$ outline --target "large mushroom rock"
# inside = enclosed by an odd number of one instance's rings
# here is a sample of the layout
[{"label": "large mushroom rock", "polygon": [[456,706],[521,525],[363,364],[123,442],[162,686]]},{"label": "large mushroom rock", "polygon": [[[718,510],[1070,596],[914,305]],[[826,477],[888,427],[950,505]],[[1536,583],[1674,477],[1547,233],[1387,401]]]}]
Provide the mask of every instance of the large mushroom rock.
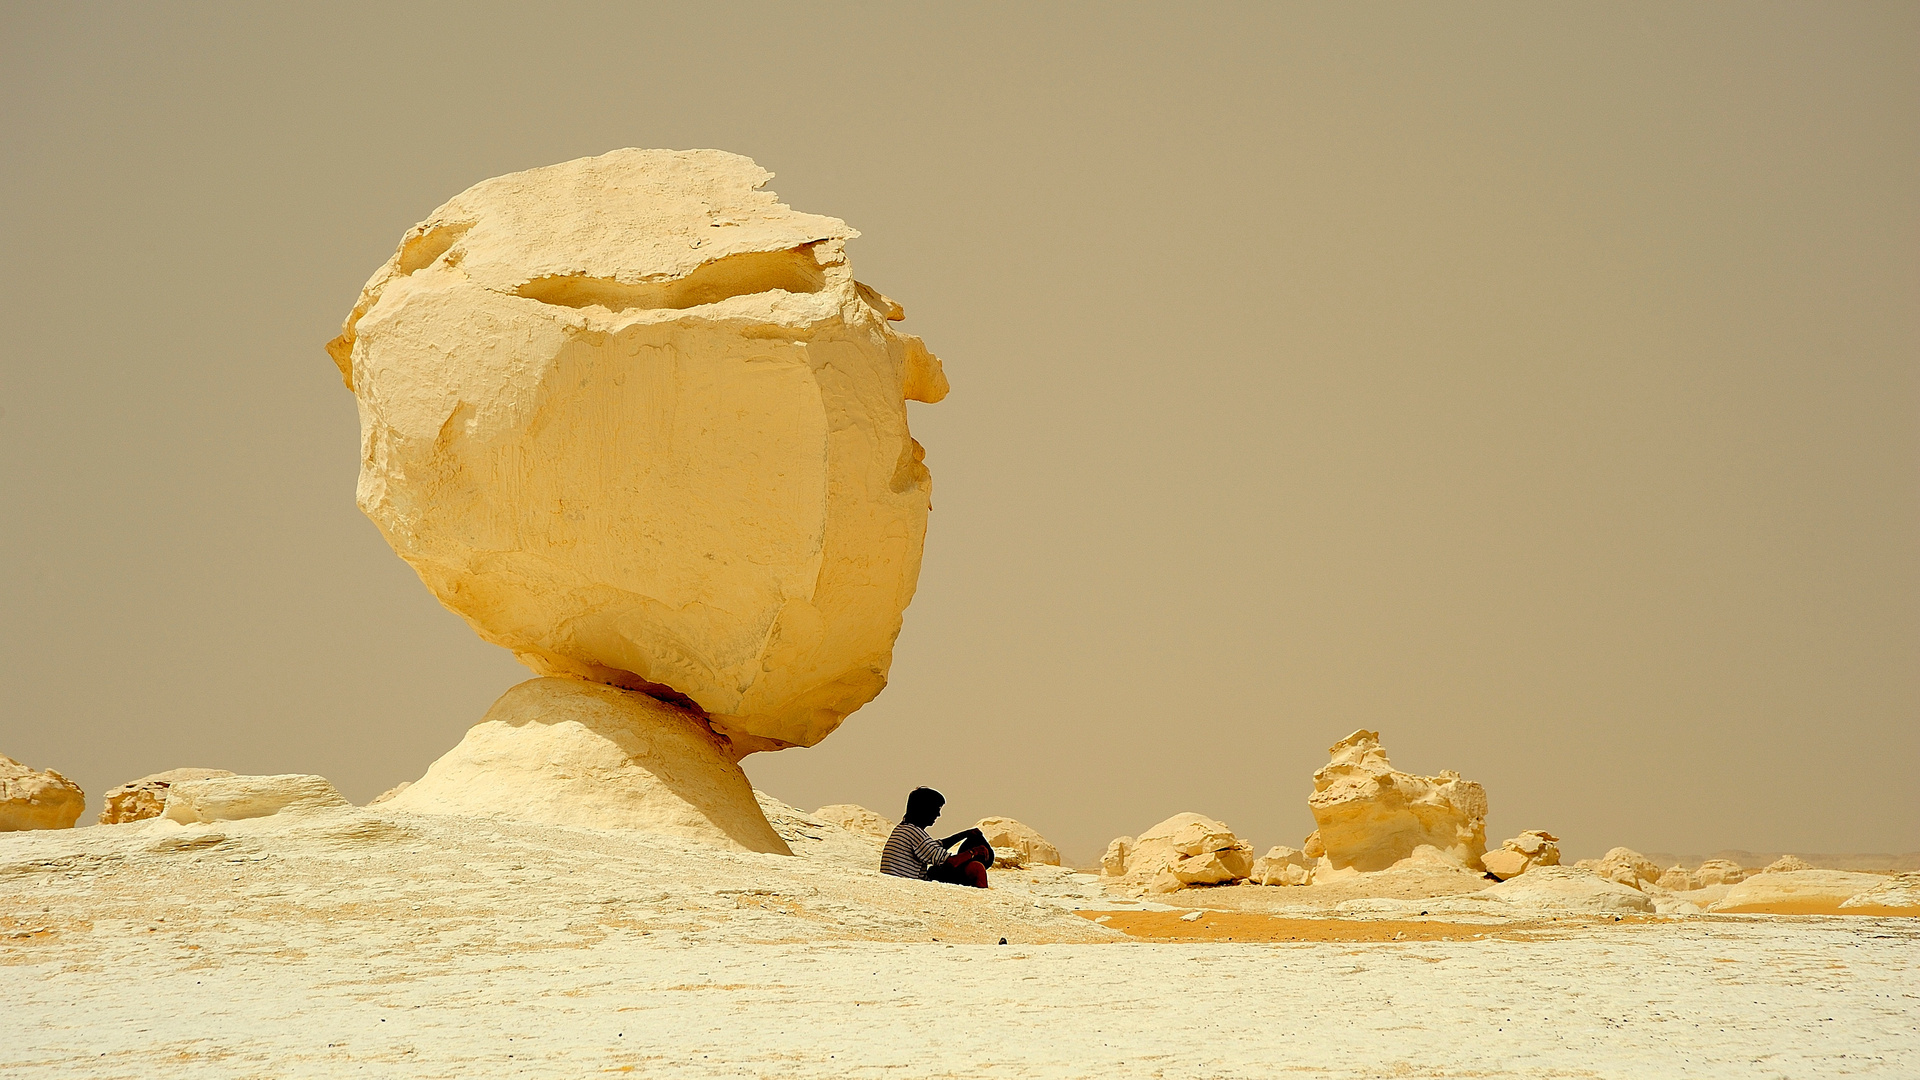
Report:
[{"label": "large mushroom rock", "polygon": [[233,776],[232,771],[200,768],[181,768],[148,775],[110,789],[104,796],[104,803],[97,822],[104,825],[135,822],[160,816],[165,806],[171,786],[178,782]]},{"label": "large mushroom rock", "polygon": [[1196,813],[1180,813],[1162,821],[1123,847],[1120,878],[1148,892],[1166,893],[1190,886],[1224,884],[1248,877],[1255,859],[1250,845],[1236,837],[1224,823]]},{"label": "large mushroom rock", "polygon": [[1019,860],[1025,864],[1060,865],[1061,857],[1058,848],[1035,830],[1015,819],[1004,817],[987,817],[979,820],[976,825],[996,851],[1006,850],[1018,853]]},{"label": "large mushroom rock", "polygon": [[72,828],[85,808],[85,795],[80,787],[55,770],[34,770],[8,756],[0,755],[0,832]]},{"label": "large mushroom rock", "polygon": [[1541,830],[1529,830],[1503,842],[1499,850],[1486,852],[1482,857],[1482,864],[1488,873],[1503,881],[1519,876],[1531,869],[1544,866],[1558,866],[1562,855],[1557,844],[1558,837]]},{"label": "large mushroom rock", "polygon": [[747,779],[720,738],[694,713],[640,692],[550,676],[523,682],[503,695],[460,744],[432,764],[424,776],[381,805],[383,811],[487,815],[582,828],[625,829],[674,835],[740,850],[790,855],[790,849],[764,816]]},{"label": "large mushroom rock", "polygon": [[901,306],[853,279],[844,244],[858,233],[839,219],[795,212],[762,187],[772,176],[747,158],[720,151],[623,150],[487,180],[454,197],[413,228],[370,280],[329,351],[359,403],[363,443],[357,502],[436,597],[487,640],[506,647],[537,673],[626,688],[673,702],[719,737],[724,757],[817,743],[885,686],[894,641],[917,580],[931,489],[922,449],[909,435],[905,401],[939,401],[948,388],[940,365],[919,339],[893,329]]},{"label": "large mushroom rock", "polygon": [[1360,729],[1330,748],[1330,763],[1316,771],[1309,806],[1317,825],[1318,844],[1333,869],[1382,870],[1421,851],[1423,856],[1443,858],[1468,868],[1478,867],[1485,850],[1486,795],[1483,787],[1450,770],[1428,778],[1393,770],[1375,732]]}]

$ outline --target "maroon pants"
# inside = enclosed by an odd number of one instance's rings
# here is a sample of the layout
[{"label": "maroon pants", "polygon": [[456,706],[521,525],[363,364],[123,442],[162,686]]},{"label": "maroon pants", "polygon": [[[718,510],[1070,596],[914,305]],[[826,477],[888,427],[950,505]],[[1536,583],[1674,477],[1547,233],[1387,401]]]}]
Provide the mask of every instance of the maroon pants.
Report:
[{"label": "maroon pants", "polygon": [[982,888],[988,888],[987,868],[994,861],[991,846],[976,845],[955,853],[946,862],[932,866],[929,871],[929,880]]}]

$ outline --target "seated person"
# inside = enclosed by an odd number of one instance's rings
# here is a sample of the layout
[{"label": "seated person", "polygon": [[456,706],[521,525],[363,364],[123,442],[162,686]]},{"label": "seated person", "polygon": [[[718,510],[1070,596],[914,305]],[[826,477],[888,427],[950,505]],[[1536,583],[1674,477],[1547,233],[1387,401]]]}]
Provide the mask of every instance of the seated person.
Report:
[{"label": "seated person", "polygon": [[[881,873],[895,876],[988,888],[987,870],[994,860],[992,849],[979,829],[970,829],[936,841],[926,829],[938,819],[944,806],[944,797],[934,789],[921,787],[910,792],[902,822],[894,828],[881,855]],[[948,848],[961,844],[959,852],[949,856]]]}]

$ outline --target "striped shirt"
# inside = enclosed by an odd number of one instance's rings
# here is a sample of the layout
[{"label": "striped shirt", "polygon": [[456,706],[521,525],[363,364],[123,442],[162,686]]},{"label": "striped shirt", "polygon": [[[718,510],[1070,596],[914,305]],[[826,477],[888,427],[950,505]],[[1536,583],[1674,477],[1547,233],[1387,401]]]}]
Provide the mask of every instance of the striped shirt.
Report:
[{"label": "striped shirt", "polygon": [[946,861],[948,854],[946,849],[923,828],[903,821],[895,827],[882,852],[880,869],[883,874],[922,880],[929,879],[930,867]]}]

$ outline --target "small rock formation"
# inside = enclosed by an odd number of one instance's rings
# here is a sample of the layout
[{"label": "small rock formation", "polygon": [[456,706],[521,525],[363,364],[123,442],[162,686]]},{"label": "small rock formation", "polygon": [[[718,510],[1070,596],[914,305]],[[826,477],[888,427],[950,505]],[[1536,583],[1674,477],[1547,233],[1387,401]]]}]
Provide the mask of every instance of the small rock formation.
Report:
[{"label": "small rock formation", "polygon": [[1225,824],[1195,813],[1181,813],[1169,818],[1138,836],[1125,850],[1121,877],[1151,893],[1168,893],[1188,886],[1222,884],[1248,877],[1253,865],[1252,847],[1237,838]]},{"label": "small rock formation", "polygon": [[1104,876],[1119,877],[1125,874],[1127,860],[1136,841],[1130,835],[1113,839],[1103,854],[1101,863]]},{"label": "small rock formation", "polygon": [[0,832],[72,828],[85,808],[85,794],[78,786],[55,770],[36,771],[9,757],[0,754]]},{"label": "small rock formation", "polygon": [[743,772],[727,752],[726,742],[702,723],[698,714],[628,689],[553,677],[529,680],[509,689],[454,749],[436,761],[421,778],[386,804],[389,809],[420,813],[488,814],[573,827],[638,830],[680,836],[747,851],[792,853],[766,819]]},{"label": "small rock formation", "polygon": [[1643,890],[1645,886],[1657,884],[1663,873],[1657,865],[1636,851],[1623,847],[1611,848],[1600,860],[1580,860],[1575,864],[1576,868],[1590,871],[1607,880],[1638,890]]},{"label": "small rock formation", "polygon": [[371,806],[380,805],[390,801],[411,787],[412,781],[403,781],[378,795],[366,805]]},{"label": "small rock formation", "polygon": [[1708,908],[1711,912],[1775,914],[1840,914],[1845,903],[1857,896],[1868,894],[1886,884],[1887,879],[1879,875],[1825,870],[1802,870],[1756,874],[1734,885],[1722,899]]},{"label": "small rock formation", "polygon": [[1840,914],[1852,914],[1890,916],[1920,916],[1920,874],[1904,874],[1888,879],[1882,879],[1881,883],[1873,888],[1855,895],[1838,906]]},{"label": "small rock formation", "polygon": [[1540,830],[1529,830],[1503,842],[1500,850],[1485,853],[1481,861],[1487,872],[1504,881],[1518,876],[1535,867],[1559,865],[1561,856],[1557,843],[1558,837]]},{"label": "small rock formation", "polygon": [[812,816],[820,820],[862,835],[870,836],[883,842],[889,838],[896,823],[873,811],[857,804],[831,804],[815,810]]},{"label": "small rock formation", "polygon": [[1314,791],[1308,801],[1317,825],[1317,836],[1333,869],[1381,870],[1410,857],[1423,846],[1461,866],[1477,868],[1485,851],[1486,794],[1482,786],[1448,770],[1429,778],[1393,770],[1375,732],[1360,729],[1330,748],[1331,762],[1314,773]]},{"label": "small rock formation", "polygon": [[1761,873],[1787,873],[1815,869],[1809,862],[1787,853],[1758,872]]},{"label": "small rock formation", "polygon": [[215,769],[181,768],[148,775],[109,790],[104,797],[104,804],[97,821],[103,825],[133,822],[158,817],[165,806],[171,785],[183,781],[234,776],[231,771]]},{"label": "small rock formation", "polygon": [[1301,850],[1283,846],[1274,846],[1263,856],[1254,861],[1247,879],[1255,884],[1274,886],[1295,886],[1311,884],[1313,862]]},{"label": "small rock formation", "polygon": [[995,851],[1010,850],[1020,852],[1020,864],[1060,865],[1060,853],[1056,847],[1033,829],[1014,819],[1003,817],[987,817],[977,822],[975,827],[981,831]]},{"label": "small rock formation", "polygon": [[351,808],[352,804],[323,777],[307,774],[248,776],[230,774],[218,777],[177,781],[170,785],[160,819],[187,824],[244,820],[286,814]]},{"label": "small rock formation", "polygon": [[1480,896],[1524,906],[1606,914],[1653,912],[1654,903],[1642,893],[1580,868],[1542,865],[1533,868],[1523,875],[1492,886],[1481,892]]},{"label": "small rock formation", "polygon": [[[906,401],[938,402],[948,390],[940,363],[917,337],[894,330],[901,306],[853,278],[844,243],[859,234],[839,219],[795,212],[763,187],[772,175],[744,157],[715,150],[622,150],[482,181],[433,211],[369,280],[329,352],[359,406],[363,444],[357,503],[436,597],[486,640],[507,648],[537,673],[645,692],[672,703],[715,736],[728,765],[749,753],[816,744],[885,686],[894,642],[918,579],[931,479],[907,424]],[[730,816],[762,816],[733,773],[698,780],[661,776],[651,787],[663,797],[687,783],[736,802]],[[778,842],[764,821],[743,844]],[[530,797],[485,799],[501,809],[538,803]],[[651,810],[630,820],[662,822],[673,816]]]},{"label": "small rock formation", "polygon": [[1655,883],[1657,887],[1663,890],[1674,892],[1692,891],[1701,887],[1700,882],[1683,866],[1677,864],[1663,871]]},{"label": "small rock formation", "polygon": [[1704,861],[1693,871],[1693,877],[1704,887],[1736,884],[1753,875],[1751,871],[1730,860],[1722,859],[1710,859]]}]

